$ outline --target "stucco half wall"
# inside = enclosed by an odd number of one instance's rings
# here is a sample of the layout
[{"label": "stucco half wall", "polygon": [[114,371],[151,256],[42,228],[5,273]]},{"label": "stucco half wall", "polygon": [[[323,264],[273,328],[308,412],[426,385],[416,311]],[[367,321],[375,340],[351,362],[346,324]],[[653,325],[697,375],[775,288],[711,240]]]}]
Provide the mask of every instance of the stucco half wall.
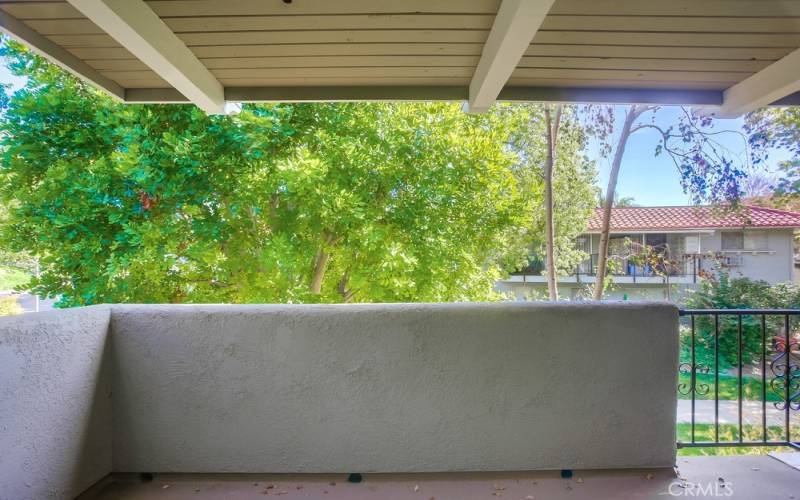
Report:
[{"label": "stucco half wall", "polygon": [[503,303],[479,304],[311,306],[114,306],[112,320],[114,355],[114,470],[123,471],[222,472],[295,472],[504,470],[673,466],[674,462],[678,312],[675,307],[662,304],[566,304]]},{"label": "stucco half wall", "polygon": [[[25,490],[29,481],[49,481],[46,498],[65,498],[73,486],[105,472],[324,472],[504,470],[584,468],[669,467],[674,464],[678,334],[678,309],[665,303],[501,304],[454,304],[251,306],[116,306],[70,310],[0,320],[1,393],[0,438],[13,452],[0,458],[1,496]],[[84,442],[100,458],[89,460],[72,444],[73,453],[46,446],[43,440]],[[88,466],[92,472],[75,484],[65,471]],[[86,415],[102,417],[86,433]],[[110,310],[110,325],[101,316]]]},{"label": "stucco half wall", "polygon": [[111,427],[112,397],[108,336],[110,307],[95,306],[77,309],[54,311],[0,318],[0,500],[71,499],[112,471]]}]

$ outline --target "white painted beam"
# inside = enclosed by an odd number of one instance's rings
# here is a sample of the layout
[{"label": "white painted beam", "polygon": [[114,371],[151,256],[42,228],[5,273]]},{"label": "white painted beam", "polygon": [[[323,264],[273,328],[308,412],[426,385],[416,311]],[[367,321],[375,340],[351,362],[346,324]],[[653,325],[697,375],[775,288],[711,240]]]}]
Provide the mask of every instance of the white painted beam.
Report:
[{"label": "white painted beam", "polygon": [[64,49],[38,33],[16,18],[5,12],[0,11],[0,30],[7,34],[16,40],[24,44],[36,53],[42,56],[63,69],[89,83],[119,100],[124,100],[125,92],[122,87]]},{"label": "white painted beam", "polygon": [[718,110],[713,111],[714,116],[722,118],[732,118],[758,109],[800,90],[800,49],[797,49],[769,66],[724,91],[723,103]]},{"label": "white painted beam", "polygon": [[133,54],[197,106],[211,114],[222,114],[224,110],[224,90],[222,85],[157,15],[141,0],[67,0],[71,4]]},{"label": "white painted beam", "polygon": [[473,113],[486,112],[496,99],[527,49],[555,0],[503,0],[496,16],[491,30],[482,50],[482,54],[471,81],[469,89],[469,99],[465,111]]}]

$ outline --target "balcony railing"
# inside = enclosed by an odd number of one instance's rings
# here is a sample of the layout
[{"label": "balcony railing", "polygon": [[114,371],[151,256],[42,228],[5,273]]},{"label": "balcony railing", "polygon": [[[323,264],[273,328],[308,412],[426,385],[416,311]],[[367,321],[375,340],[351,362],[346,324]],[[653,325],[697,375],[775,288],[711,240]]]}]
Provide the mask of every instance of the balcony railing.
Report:
[{"label": "balcony railing", "polygon": [[[666,283],[675,278],[681,279],[683,283],[690,281],[696,284],[700,277],[718,267],[725,269],[737,268],[742,265],[741,256],[729,255],[720,252],[703,254],[689,253],[667,259],[662,263],[655,265],[643,265],[631,256],[610,255],[609,262],[608,275],[616,277],[624,277],[635,283],[640,280],[652,283],[652,278],[659,278]],[[593,253],[576,266],[571,276],[576,281],[580,282],[582,277],[596,277],[598,258],[598,253]],[[544,276],[546,269],[545,261],[536,255],[529,259],[528,265],[512,273],[512,275],[525,277],[530,276]]]},{"label": "balcony railing", "polygon": [[679,437],[678,447],[755,446],[787,446],[800,449],[800,309],[700,309],[696,310],[681,310],[681,358],[679,368],[679,422],[682,402],[688,401],[690,415],[688,433]]}]

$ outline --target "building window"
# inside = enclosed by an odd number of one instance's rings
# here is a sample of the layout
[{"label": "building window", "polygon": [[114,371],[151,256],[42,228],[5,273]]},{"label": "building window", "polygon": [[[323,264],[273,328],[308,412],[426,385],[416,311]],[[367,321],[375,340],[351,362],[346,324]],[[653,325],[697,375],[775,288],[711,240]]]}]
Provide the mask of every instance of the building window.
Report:
[{"label": "building window", "polygon": [[744,245],[746,250],[761,251],[766,251],[769,249],[768,236],[765,231],[748,231],[745,235]]},{"label": "building window", "polygon": [[744,234],[740,231],[736,232],[725,232],[721,233],[721,246],[722,250],[744,250]]}]

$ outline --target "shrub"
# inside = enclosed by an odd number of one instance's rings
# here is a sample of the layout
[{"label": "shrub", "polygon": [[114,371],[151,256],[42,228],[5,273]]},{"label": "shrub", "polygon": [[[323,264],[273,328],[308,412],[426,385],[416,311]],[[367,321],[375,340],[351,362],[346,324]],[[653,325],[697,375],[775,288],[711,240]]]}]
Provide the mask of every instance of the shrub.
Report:
[{"label": "shrub", "polygon": [[[740,309],[763,308],[800,308],[800,288],[788,283],[775,285],[746,278],[731,278],[727,273],[720,273],[719,278],[703,280],[698,290],[685,299],[684,306],[691,309]],[[719,315],[719,354],[721,368],[738,365],[738,317],[730,315]],[[742,363],[751,363],[755,359],[760,359],[762,334],[761,329],[761,317],[745,315],[742,319]],[[713,366],[714,338],[714,318],[710,316],[697,316],[696,321],[696,356],[698,363]],[[783,317],[777,316],[768,316],[766,325],[768,342],[771,337],[784,332]],[[682,360],[689,356],[690,330],[682,328]]]}]

